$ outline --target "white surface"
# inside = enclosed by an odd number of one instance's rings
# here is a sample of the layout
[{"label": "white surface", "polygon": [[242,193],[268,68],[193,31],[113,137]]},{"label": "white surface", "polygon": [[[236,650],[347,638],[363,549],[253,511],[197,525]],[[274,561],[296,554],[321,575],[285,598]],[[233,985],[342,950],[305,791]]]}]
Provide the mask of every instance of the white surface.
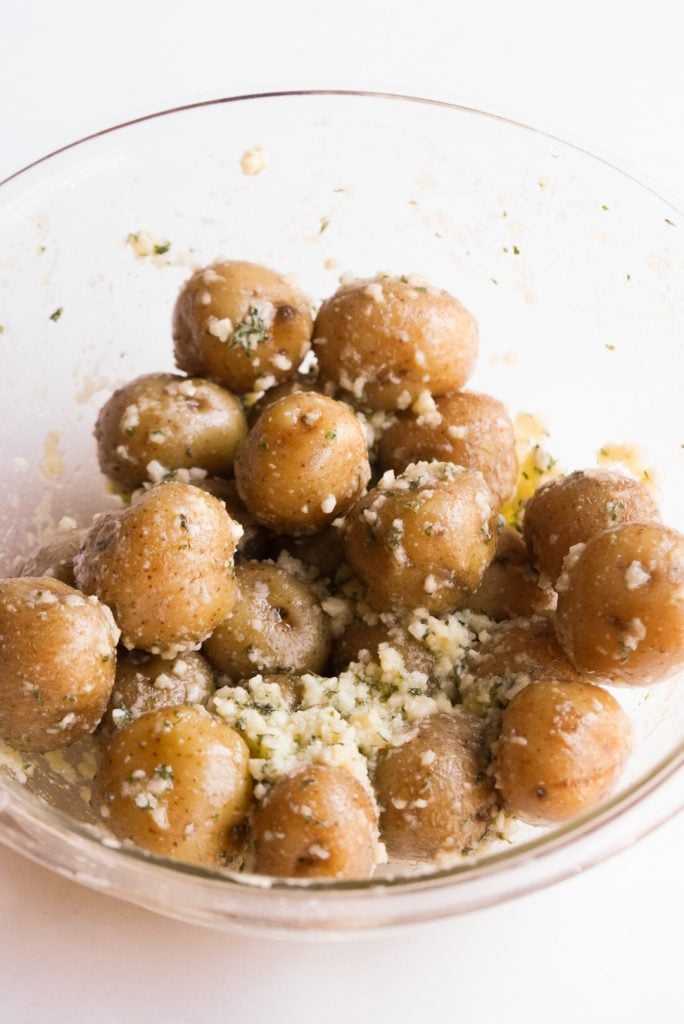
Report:
[{"label": "white surface", "polygon": [[[0,849],[0,1016],[3,1022],[144,1020],[169,1022],[236,1020],[244,1013],[257,1021],[406,1021],[430,1015],[489,1022],[676,1020],[681,1013],[679,920],[683,894],[684,816],[647,840],[586,875],[517,903],[394,937],[343,946],[299,946],[223,936],[177,924],[76,887]],[[0,19],[3,58],[0,64],[0,177],[54,147],[101,126],[178,101],[284,85],[364,86],[434,94],[515,114],[531,122],[555,126],[619,157],[676,193],[684,179],[684,78],[677,8],[672,2],[557,5],[526,0],[471,5],[421,2],[327,4],[316,0],[253,3],[249,8],[205,2],[120,2],[111,6],[66,0],[56,3],[2,4]]]}]

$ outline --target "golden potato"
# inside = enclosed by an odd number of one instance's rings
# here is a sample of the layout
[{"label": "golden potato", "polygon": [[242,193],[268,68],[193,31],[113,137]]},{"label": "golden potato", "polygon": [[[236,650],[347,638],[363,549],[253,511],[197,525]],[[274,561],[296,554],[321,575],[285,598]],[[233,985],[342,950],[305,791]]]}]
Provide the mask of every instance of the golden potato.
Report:
[{"label": "golden potato", "polygon": [[380,812],[381,835],[389,855],[400,859],[431,860],[440,854],[458,852],[476,845],[485,833],[496,803],[493,781],[487,773],[488,747],[482,720],[460,707],[455,707],[452,713],[438,713],[421,721],[414,737],[396,747],[390,747],[379,754],[374,781]]},{"label": "golden potato", "polygon": [[251,263],[238,261],[222,261],[197,271],[181,290],[174,309],[173,328],[176,364],[188,374],[209,377],[237,393],[260,391],[294,375],[310,344],[312,325],[310,305],[300,290],[285,278],[271,269]]},{"label": "golden potato", "polygon": [[491,681],[506,679],[513,683],[520,677],[526,677],[530,680],[549,678],[564,681],[582,681],[582,676],[569,661],[558,642],[553,624],[549,619],[535,617],[515,619],[503,622],[474,650],[469,653],[468,670],[476,679]]},{"label": "golden potato", "polygon": [[430,675],[435,663],[435,656],[404,628],[398,625],[389,626],[379,621],[374,625],[369,625],[363,621],[357,619],[350,624],[341,636],[333,641],[331,663],[331,671],[336,674],[347,669],[350,663],[358,661],[360,652],[367,651],[373,659],[377,659],[379,644],[387,643],[401,654],[407,671],[417,671]]},{"label": "golden potato", "polygon": [[170,655],[194,648],[210,634],[232,609],[236,591],[232,558],[239,535],[239,528],[228,515],[219,500],[190,485],[170,482],[153,488],[127,509],[104,514],[94,522],[75,561],[75,574],[80,587],[87,593],[93,593],[110,606],[121,630],[124,646]]},{"label": "golden potato", "polygon": [[551,587],[540,585],[539,577],[530,564],[528,550],[523,540],[516,531],[506,528],[497,537],[496,552],[492,561],[485,570],[481,583],[468,600],[468,607],[496,620],[550,613],[555,608],[556,596]]},{"label": "golden potato", "polygon": [[73,567],[74,558],[82,543],[86,533],[85,529],[74,528],[59,531],[39,548],[36,554],[23,563],[21,575],[25,576],[54,578],[70,586],[75,586],[74,572]]},{"label": "golden potato", "polygon": [[195,467],[219,476],[231,475],[236,452],[247,433],[247,423],[240,401],[224,388],[202,378],[186,378],[166,373],[153,373],[138,377],[113,393],[100,411],[95,428],[100,469],[111,479],[124,488],[135,488],[148,479],[156,479],[161,471]]},{"label": "golden potato", "polygon": [[234,680],[249,677],[259,672],[282,673],[320,672],[325,664],[329,650],[329,626],[316,597],[305,583],[271,563],[250,562],[236,568],[237,594],[234,609],[217,627],[204,645],[203,651],[211,664]]},{"label": "golden potato", "polygon": [[565,563],[566,570],[556,583],[559,594],[556,616],[556,631],[562,648],[578,670],[593,678],[607,679],[615,683],[645,685],[665,680],[684,666],[684,535],[657,523],[631,523],[618,526],[595,535],[587,543],[572,550]]},{"label": "golden potato", "polygon": [[105,753],[95,781],[93,802],[106,824],[118,838],[130,841],[146,850],[181,861],[212,866],[227,864],[243,850],[247,830],[246,820],[251,805],[253,785],[249,772],[249,750],[239,734],[201,707],[195,705],[161,709],[145,714],[117,733]]},{"label": "golden potato", "polygon": [[106,709],[114,681],[118,633],[108,609],[62,582],[49,578],[22,577],[0,580],[0,737],[21,750],[41,752],[63,747],[94,731]]},{"label": "golden potato", "polygon": [[614,472],[602,469],[588,469],[550,481],[540,487],[530,499],[526,507],[523,525],[523,535],[533,563],[541,573],[546,574],[553,583],[561,573],[564,559],[571,547],[578,543],[583,543],[596,533],[623,522],[660,520],[659,511],[651,494],[643,484]]},{"label": "golden potato", "polygon": [[534,682],[514,696],[503,715],[502,733],[497,745],[497,786],[508,809],[521,818],[534,824],[553,824],[565,822],[595,807],[615,786],[630,753],[632,731],[630,721],[614,698],[606,691],[589,683],[548,679]]},{"label": "golden potato", "polygon": [[344,560],[345,555],[341,529],[335,525],[325,528],[316,534],[297,537],[283,537],[280,550],[285,550],[293,557],[301,561],[306,565],[316,569],[322,578],[333,579]]},{"label": "golden potato", "polygon": [[266,556],[269,546],[269,533],[257,522],[239,497],[235,480],[228,480],[212,477],[208,477],[202,480],[195,481],[194,485],[218,498],[223,504],[230,517],[242,527],[243,532],[237,544],[236,557],[248,560],[261,558]]},{"label": "golden potato", "polygon": [[370,477],[367,449],[363,431],[353,412],[345,404],[313,392],[288,395],[267,408],[251,430],[236,460],[235,469],[238,492],[257,521],[279,533],[294,534],[310,534],[319,531],[345,512],[362,493]]},{"label": "golden potato", "polygon": [[254,870],[259,874],[282,877],[305,878],[363,879],[372,876],[377,857],[377,816],[372,800],[361,784],[348,772],[341,768],[323,765],[312,765],[277,781],[257,807],[254,816],[255,858]]},{"label": "golden potato", "polygon": [[425,391],[437,397],[462,387],[470,375],[477,355],[478,341],[477,325],[471,314],[448,292],[431,287],[416,278],[383,276],[373,281],[361,280],[342,287],[322,305],[316,320],[313,345],[318,359],[322,378],[333,383],[374,409],[406,408]]},{"label": "golden potato", "polygon": [[268,406],[272,405],[281,398],[300,393],[313,391],[323,393],[325,388],[318,376],[312,373],[298,373],[296,375],[267,390],[260,399],[250,406],[248,413],[249,424],[253,425],[261,414]]},{"label": "golden potato", "polygon": [[383,434],[378,447],[378,459],[381,470],[392,469],[399,474],[409,463],[434,460],[454,463],[481,472],[499,505],[509,498],[516,485],[517,469],[513,424],[504,405],[489,395],[464,391],[452,393],[436,399],[434,410],[421,413],[420,409],[399,413],[396,420]]},{"label": "golden potato", "polygon": [[423,607],[433,612],[449,611],[467,604],[469,595],[476,589],[494,552],[496,521],[492,496],[480,473],[448,463],[433,462],[412,464],[397,478],[390,471],[354,508],[347,519],[344,538],[348,561],[366,585],[368,601],[379,611]]}]

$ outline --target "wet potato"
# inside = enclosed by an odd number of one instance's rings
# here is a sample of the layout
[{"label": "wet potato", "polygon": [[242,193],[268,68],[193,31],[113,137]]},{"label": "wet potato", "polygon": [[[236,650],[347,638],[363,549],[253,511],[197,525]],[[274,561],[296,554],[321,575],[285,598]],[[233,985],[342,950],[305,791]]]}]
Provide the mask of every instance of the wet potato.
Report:
[{"label": "wet potato", "polygon": [[519,533],[506,527],[497,537],[495,556],[485,570],[481,583],[468,600],[469,608],[496,620],[552,613],[556,602],[556,595],[550,587],[541,585],[538,575],[531,565],[527,548]]},{"label": "wet potato", "polygon": [[582,681],[583,677],[569,661],[557,639],[553,623],[545,618],[534,617],[510,620],[502,623],[470,654],[468,661],[468,672],[477,679],[491,681],[506,679],[515,682],[517,677],[526,677],[527,681],[548,678],[553,678],[560,681]]},{"label": "wet potato", "polygon": [[36,577],[49,577],[60,581],[70,586],[75,586],[73,562],[86,534],[86,529],[75,528],[59,531],[39,548],[35,555],[25,561],[22,566],[21,575]]},{"label": "wet potato", "polygon": [[345,554],[341,528],[335,526],[329,526],[315,534],[301,537],[288,537],[282,538],[282,544],[278,545],[280,550],[285,550],[293,557],[299,560],[309,567],[316,569],[322,578],[332,580],[344,562]]},{"label": "wet potato", "polygon": [[347,669],[351,662],[359,661],[360,652],[367,652],[372,659],[377,659],[379,645],[385,643],[400,653],[407,671],[417,671],[430,675],[436,659],[427,649],[404,628],[399,625],[389,626],[379,621],[374,626],[357,619],[350,624],[341,636],[333,641],[330,668],[332,672],[336,674]]},{"label": "wet potato", "polygon": [[235,481],[212,477],[208,477],[202,480],[195,481],[193,485],[211,494],[222,502],[230,517],[242,527],[243,532],[237,543],[236,558],[247,560],[265,557],[269,547],[269,534],[253,517],[240,498]]}]

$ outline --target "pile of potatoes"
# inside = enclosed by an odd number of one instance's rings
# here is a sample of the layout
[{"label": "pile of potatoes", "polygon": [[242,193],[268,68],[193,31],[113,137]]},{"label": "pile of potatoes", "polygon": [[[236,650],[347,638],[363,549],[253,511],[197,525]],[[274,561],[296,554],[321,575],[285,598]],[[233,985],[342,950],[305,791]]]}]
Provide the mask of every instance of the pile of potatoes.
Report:
[{"label": "pile of potatoes", "polygon": [[[645,485],[612,472],[589,469],[550,481],[538,489],[526,507],[522,535],[504,524],[499,510],[517,489],[514,428],[504,406],[491,396],[464,390],[478,352],[477,322],[456,298],[412,275],[347,282],[313,314],[307,298],[274,270],[243,262],[218,262],[195,273],[180,291],[172,320],[179,374],[153,372],[124,385],[105,402],[94,427],[100,466],[123,496],[122,508],[96,516],[90,528],[60,533],[26,563],[22,577],[0,580],[0,736],[21,751],[51,751],[94,732],[102,753],[92,801],[114,835],[156,854],[211,866],[245,863],[250,870],[276,876],[357,879],[371,876],[385,848],[392,858],[427,861],[478,847],[499,809],[538,825],[565,822],[592,809],[613,790],[630,755],[631,723],[605,684],[640,686],[664,680],[684,665],[684,536],[665,526]],[[462,702],[411,723],[369,765],[369,785],[334,763],[308,763],[264,786],[254,787],[246,739],[211,711],[213,690],[260,674],[280,687],[288,709],[302,704],[302,674],[334,675],[390,646],[399,653],[407,670],[432,677],[436,657],[406,625],[415,608],[440,617],[467,608],[493,620],[470,651],[463,673],[496,696],[481,713]],[[353,620],[340,625],[330,617],[330,601],[358,593]],[[305,574],[287,571],[293,557],[306,565]]]}]

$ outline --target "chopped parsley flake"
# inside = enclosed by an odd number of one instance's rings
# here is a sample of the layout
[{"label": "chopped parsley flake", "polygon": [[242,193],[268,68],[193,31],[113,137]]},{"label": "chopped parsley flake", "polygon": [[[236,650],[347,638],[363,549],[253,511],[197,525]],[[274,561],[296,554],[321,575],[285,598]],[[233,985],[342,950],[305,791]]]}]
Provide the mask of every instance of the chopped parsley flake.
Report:
[{"label": "chopped parsley flake", "polygon": [[231,347],[240,347],[247,353],[251,353],[260,344],[266,342],[271,338],[265,323],[256,307],[250,306],[247,313],[235,329],[232,335],[230,343]]},{"label": "chopped parsley flake", "polygon": [[388,546],[393,549],[399,546],[402,542],[404,534],[403,528],[399,527],[392,527],[387,532],[385,538]]},{"label": "chopped parsley flake", "polygon": [[606,343],[604,347],[609,351],[615,351],[616,347],[614,344],[612,344]]},{"label": "chopped parsley flake", "polygon": [[59,307],[50,315],[49,319],[54,322],[57,322],[61,317],[63,313],[63,307]]},{"label": "chopped parsley flake", "polygon": [[162,255],[166,253],[170,250],[171,246],[171,242],[167,242],[158,244],[156,242],[154,245],[154,253],[157,255]]},{"label": "chopped parsley flake", "polygon": [[669,225],[669,226],[676,227],[676,224],[670,219],[666,217],[667,218],[664,218],[665,223]]},{"label": "chopped parsley flake", "polygon": [[517,245],[513,245],[512,250],[514,255],[518,255],[520,254],[520,250]]},{"label": "chopped parsley flake", "polygon": [[321,234],[329,227],[330,221],[329,217],[323,217],[320,221],[319,234]]}]

